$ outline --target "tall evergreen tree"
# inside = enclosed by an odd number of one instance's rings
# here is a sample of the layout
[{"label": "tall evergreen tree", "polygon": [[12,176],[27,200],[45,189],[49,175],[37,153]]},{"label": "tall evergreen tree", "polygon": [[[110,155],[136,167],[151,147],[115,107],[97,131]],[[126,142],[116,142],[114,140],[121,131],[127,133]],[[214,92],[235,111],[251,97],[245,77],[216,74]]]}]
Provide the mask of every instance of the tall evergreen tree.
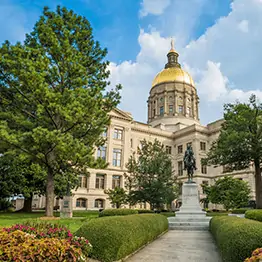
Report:
[{"label": "tall evergreen tree", "polygon": [[0,142],[15,150],[29,160],[40,165],[47,173],[46,188],[46,216],[53,216],[54,194],[54,185],[55,177],[59,176],[69,178],[83,171],[84,167],[106,166],[100,160],[98,164],[93,157],[94,147],[102,145],[104,141],[100,135],[108,124],[110,120],[108,114],[119,102],[120,98],[119,91],[122,86],[118,86],[113,90],[107,91],[109,73],[107,69],[109,62],[105,60],[107,50],[101,48],[98,42],[93,39],[92,29],[87,19],[59,6],[54,13],[45,7],[42,15],[31,33],[27,35],[23,44],[19,43],[11,45],[7,40],[0,49]]},{"label": "tall evergreen tree", "polygon": [[173,195],[175,182],[175,178],[174,173],[172,167],[172,160],[170,155],[166,151],[163,144],[161,144],[157,139],[153,142],[148,142],[145,140],[141,142],[141,147],[138,151],[138,155],[133,155],[128,159],[127,167],[129,174],[126,175],[126,185],[129,192],[129,201],[134,204],[137,203],[146,202],[150,204],[151,209],[160,208],[162,204],[171,203],[171,192],[175,199],[175,195]]},{"label": "tall evergreen tree", "polygon": [[254,165],[255,173],[256,201],[257,208],[262,208],[262,191],[261,168],[260,166],[262,162],[262,104],[256,101],[256,96],[252,95],[249,100],[249,103],[244,103],[226,104],[224,107],[224,117],[225,121],[222,126],[220,134],[217,140],[212,146],[205,161],[209,164],[226,166],[231,170],[238,170],[248,168],[252,164]]}]

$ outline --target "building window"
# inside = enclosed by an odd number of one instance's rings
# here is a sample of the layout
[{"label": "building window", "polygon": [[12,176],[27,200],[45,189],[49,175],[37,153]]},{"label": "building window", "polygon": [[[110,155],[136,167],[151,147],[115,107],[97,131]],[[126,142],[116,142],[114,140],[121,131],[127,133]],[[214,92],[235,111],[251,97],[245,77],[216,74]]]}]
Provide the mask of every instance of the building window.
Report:
[{"label": "building window", "polygon": [[98,208],[104,208],[104,200],[102,199],[96,199],[95,202],[95,207]]},{"label": "building window", "polygon": [[97,157],[99,158],[103,158],[101,159],[106,160],[106,147],[104,146],[100,146],[97,151]]},{"label": "building window", "polygon": [[87,177],[85,176],[81,176],[77,179],[79,179],[78,182],[78,186],[81,188],[87,188]]},{"label": "building window", "polygon": [[182,161],[178,161],[178,176],[182,176],[183,174],[183,162]]},{"label": "building window", "polygon": [[204,142],[200,142],[200,150],[205,151],[206,151],[206,143]]},{"label": "building window", "polygon": [[113,175],[112,180],[112,187],[113,189],[117,187],[121,187],[121,176],[117,175]]},{"label": "building window", "polygon": [[161,97],[160,100],[160,102],[163,102],[163,97]]},{"label": "building window", "polygon": [[133,139],[131,137],[130,141],[130,145],[132,149],[133,147]]},{"label": "building window", "polygon": [[105,187],[105,175],[103,174],[96,174],[96,186],[95,184],[96,189],[104,189]]},{"label": "building window", "polygon": [[172,152],[172,147],[170,146],[166,146],[166,153],[171,154]]},{"label": "building window", "polygon": [[169,113],[172,113],[173,111],[173,105],[169,105]]},{"label": "building window", "polygon": [[102,134],[103,137],[107,137],[107,134],[108,130],[109,129],[105,128]]},{"label": "building window", "polygon": [[113,149],[113,166],[121,167],[119,166],[121,166],[122,150],[120,149]]},{"label": "building window", "polygon": [[87,206],[87,200],[83,198],[78,198],[76,201],[76,207],[86,208]]},{"label": "building window", "polygon": [[201,173],[203,174],[207,174],[207,165],[203,164],[202,163],[202,158],[201,160]]},{"label": "building window", "polygon": [[123,130],[121,129],[115,128],[114,131],[114,139],[122,140],[123,134]]},{"label": "building window", "polygon": [[179,154],[183,153],[183,145],[180,145],[176,148],[178,148],[178,154]]},{"label": "building window", "polygon": [[179,105],[178,110],[179,113],[183,113],[183,106],[181,105]]},{"label": "building window", "polygon": [[162,116],[164,113],[164,107],[162,105],[160,108],[160,115]]},{"label": "building window", "polygon": [[156,109],[153,109],[153,117],[155,117],[156,113]]}]

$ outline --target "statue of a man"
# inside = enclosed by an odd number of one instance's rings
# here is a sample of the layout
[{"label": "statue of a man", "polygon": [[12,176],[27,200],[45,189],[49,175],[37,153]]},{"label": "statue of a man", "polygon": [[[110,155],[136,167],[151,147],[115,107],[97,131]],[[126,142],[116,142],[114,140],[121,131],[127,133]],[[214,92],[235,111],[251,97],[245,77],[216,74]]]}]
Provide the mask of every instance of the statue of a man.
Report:
[{"label": "statue of a man", "polygon": [[193,178],[194,170],[196,170],[196,163],[193,151],[191,145],[189,144],[185,152],[183,162],[184,160],[184,169],[187,170],[188,180],[189,183],[193,183]]}]

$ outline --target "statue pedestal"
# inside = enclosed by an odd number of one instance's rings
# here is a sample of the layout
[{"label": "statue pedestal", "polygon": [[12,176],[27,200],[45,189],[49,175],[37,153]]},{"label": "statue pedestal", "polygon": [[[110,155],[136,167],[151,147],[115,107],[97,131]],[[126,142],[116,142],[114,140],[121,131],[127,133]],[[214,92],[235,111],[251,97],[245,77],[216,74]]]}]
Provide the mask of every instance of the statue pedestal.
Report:
[{"label": "statue pedestal", "polygon": [[72,197],[70,196],[65,196],[63,197],[62,206],[60,212],[60,217],[63,218],[72,218],[73,216],[72,199]]},{"label": "statue pedestal", "polygon": [[193,183],[184,183],[182,189],[182,205],[179,211],[176,212],[176,217],[168,217],[169,223],[169,229],[180,230],[209,230],[209,222],[211,218],[206,216],[206,212],[202,211],[199,201],[198,192],[198,188],[197,184]]}]

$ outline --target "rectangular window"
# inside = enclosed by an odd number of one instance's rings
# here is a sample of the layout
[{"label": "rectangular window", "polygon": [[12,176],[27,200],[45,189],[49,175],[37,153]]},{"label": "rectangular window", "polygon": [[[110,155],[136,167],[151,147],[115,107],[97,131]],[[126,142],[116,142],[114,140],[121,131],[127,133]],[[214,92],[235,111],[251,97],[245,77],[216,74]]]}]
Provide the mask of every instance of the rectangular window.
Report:
[{"label": "rectangular window", "polygon": [[166,146],[166,153],[171,154],[172,152],[172,147],[170,146]]},{"label": "rectangular window", "polygon": [[160,108],[160,116],[164,115],[164,107],[162,105]]},{"label": "rectangular window", "polygon": [[156,113],[156,109],[153,109],[153,117],[155,117]]},{"label": "rectangular window", "polygon": [[122,150],[120,149],[113,149],[113,166],[119,167],[121,166]]},{"label": "rectangular window", "polygon": [[106,160],[106,148],[107,150],[106,146],[100,146],[97,151],[97,158],[103,158],[101,159]]},{"label": "rectangular window", "polygon": [[201,173],[203,174],[207,174],[207,165],[202,164],[202,158],[201,161]]},{"label": "rectangular window", "polygon": [[131,137],[130,141],[130,145],[132,149],[133,147],[133,139]]},{"label": "rectangular window", "polygon": [[183,112],[183,106],[181,105],[179,105],[178,110],[178,112],[182,114]]},{"label": "rectangular window", "polygon": [[112,180],[112,187],[113,189],[117,187],[121,187],[121,176],[115,175],[113,175]]},{"label": "rectangular window", "polygon": [[87,200],[85,199],[80,198],[76,200],[76,207],[79,207],[86,208],[86,204]]},{"label": "rectangular window", "polygon": [[105,187],[105,175],[101,174],[96,174],[96,189],[104,189]]},{"label": "rectangular window", "polygon": [[123,134],[123,130],[118,128],[115,128],[114,131],[114,139],[122,140]]},{"label": "rectangular window", "polygon": [[204,142],[200,142],[200,150],[205,151],[206,151],[206,143]]},{"label": "rectangular window", "polygon": [[183,162],[182,161],[178,161],[178,176],[182,176],[183,174]]},{"label": "rectangular window", "polygon": [[87,188],[87,177],[85,176],[81,176],[79,177],[78,178],[78,186],[81,188]]},{"label": "rectangular window", "polygon": [[183,145],[180,145],[176,148],[178,148],[178,154],[179,154],[183,153]]},{"label": "rectangular window", "polygon": [[173,105],[169,105],[169,113],[172,113],[173,111]]}]

